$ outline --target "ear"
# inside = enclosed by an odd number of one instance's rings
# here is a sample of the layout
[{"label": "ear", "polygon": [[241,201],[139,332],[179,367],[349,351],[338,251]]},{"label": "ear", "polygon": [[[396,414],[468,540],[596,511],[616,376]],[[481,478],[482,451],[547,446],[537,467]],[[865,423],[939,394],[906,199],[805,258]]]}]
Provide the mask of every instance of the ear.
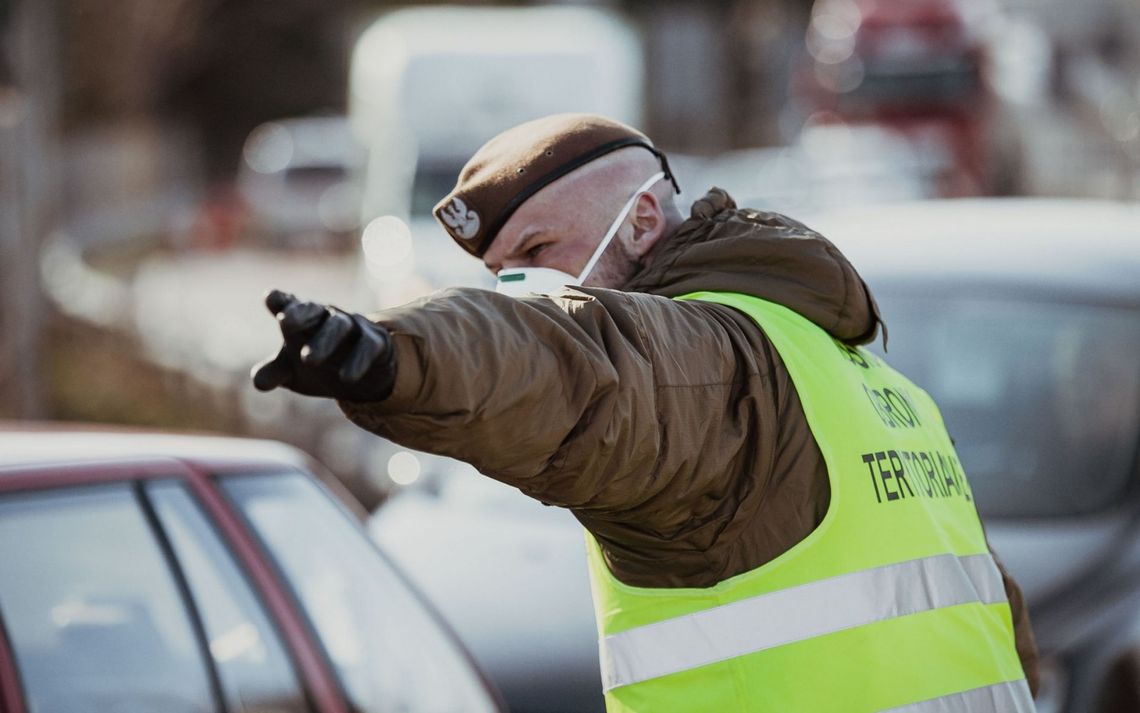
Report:
[{"label": "ear", "polygon": [[644,192],[638,198],[632,210],[631,219],[634,230],[625,241],[628,251],[635,257],[641,257],[648,253],[664,235],[666,230],[666,220],[664,212],[656,196],[649,192]]}]

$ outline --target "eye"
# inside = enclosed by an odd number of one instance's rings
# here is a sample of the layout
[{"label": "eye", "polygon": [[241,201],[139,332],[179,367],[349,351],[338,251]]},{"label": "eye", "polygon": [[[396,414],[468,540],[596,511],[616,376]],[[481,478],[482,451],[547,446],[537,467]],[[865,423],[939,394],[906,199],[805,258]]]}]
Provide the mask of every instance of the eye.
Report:
[{"label": "eye", "polygon": [[549,243],[540,243],[529,248],[526,252],[526,256],[530,259],[534,259],[549,246]]}]

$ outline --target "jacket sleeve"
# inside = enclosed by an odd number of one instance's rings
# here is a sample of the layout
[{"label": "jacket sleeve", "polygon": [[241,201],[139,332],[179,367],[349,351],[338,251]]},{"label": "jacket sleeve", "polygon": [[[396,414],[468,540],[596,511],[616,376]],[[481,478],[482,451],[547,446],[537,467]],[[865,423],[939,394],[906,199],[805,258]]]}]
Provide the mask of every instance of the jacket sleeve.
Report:
[{"label": "jacket sleeve", "polygon": [[546,503],[599,513],[631,510],[669,489],[669,498],[698,497],[699,482],[679,486],[675,480],[697,470],[691,450],[694,438],[721,425],[715,414],[724,413],[736,370],[725,318],[717,319],[718,307],[642,294],[583,288],[554,296],[517,299],[475,289],[450,289],[413,304],[373,316],[393,333],[397,352],[397,381],[392,395],[385,402],[339,404],[355,424],[405,446],[467,461],[484,474],[514,486]]}]

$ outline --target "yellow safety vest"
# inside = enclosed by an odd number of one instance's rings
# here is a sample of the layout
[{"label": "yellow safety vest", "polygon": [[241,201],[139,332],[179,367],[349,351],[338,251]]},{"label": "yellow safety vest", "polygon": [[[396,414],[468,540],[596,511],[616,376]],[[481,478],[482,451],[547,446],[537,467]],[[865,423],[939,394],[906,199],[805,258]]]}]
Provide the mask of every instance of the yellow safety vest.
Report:
[{"label": "yellow safety vest", "polygon": [[1015,648],[1011,613],[1000,575],[987,546],[968,483],[935,404],[927,394],[865,349],[842,344],[805,318],[784,307],[742,294],[702,292],[680,298],[722,303],[746,313],[762,327],[787,366],[827,466],[831,496],[827,515],[809,536],[773,561],[707,588],[656,589],[627,586],[612,576],[596,541],[587,535],[590,570],[599,634],[605,696],[609,712],[699,712],[858,713],[880,711],[915,713],[1029,713],[1033,704]]}]

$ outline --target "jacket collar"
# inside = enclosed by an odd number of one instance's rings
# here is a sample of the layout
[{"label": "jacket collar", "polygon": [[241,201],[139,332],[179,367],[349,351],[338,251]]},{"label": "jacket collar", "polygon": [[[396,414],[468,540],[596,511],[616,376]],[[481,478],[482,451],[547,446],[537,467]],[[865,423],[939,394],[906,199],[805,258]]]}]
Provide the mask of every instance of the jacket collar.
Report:
[{"label": "jacket collar", "polygon": [[805,316],[837,339],[859,345],[873,341],[882,322],[872,294],[851,263],[830,241],[801,223],[778,213],[738,208],[727,192],[715,187],[692,205],[690,217],[652,253],[651,258],[621,289],[673,297],[701,290],[740,292],[781,304]]}]

